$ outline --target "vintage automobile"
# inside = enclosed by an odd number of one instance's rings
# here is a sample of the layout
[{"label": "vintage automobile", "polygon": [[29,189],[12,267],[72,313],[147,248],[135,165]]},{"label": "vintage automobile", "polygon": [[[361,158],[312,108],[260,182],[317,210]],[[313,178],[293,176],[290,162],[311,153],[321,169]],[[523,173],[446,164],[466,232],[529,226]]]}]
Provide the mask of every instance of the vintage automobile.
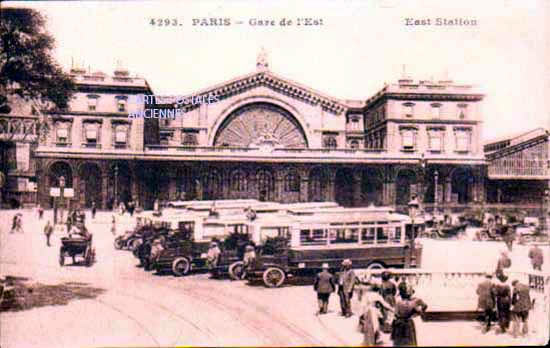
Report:
[{"label": "vintage automobile", "polygon": [[92,245],[92,235],[82,226],[80,226],[80,233],[69,232],[67,237],[62,237],[61,240],[62,246],[60,247],[59,262],[60,266],[64,266],[65,262],[65,257],[71,257],[73,261],[73,264],[76,264],[76,256],[82,257],[86,266],[90,267],[95,262],[95,249]]},{"label": "vintage automobile", "polygon": [[449,215],[437,215],[426,218],[426,229],[421,234],[422,237],[425,237],[437,239],[443,239],[455,237],[461,233],[465,231],[469,224],[469,222],[462,216],[458,216],[453,219],[453,217]]},{"label": "vintage automobile", "polygon": [[338,269],[344,259],[351,259],[354,268],[378,269],[388,267],[420,267],[422,246],[415,240],[421,227],[420,223],[413,223],[408,216],[394,213],[391,208],[379,207],[367,208],[338,208],[322,210],[313,215],[295,216],[293,222],[289,221],[287,236],[279,236],[275,247],[269,248],[263,247],[259,256],[255,259],[247,273],[248,281],[255,282],[261,279],[267,287],[280,287],[288,277],[305,274],[311,274],[320,270],[323,263],[328,263],[330,268],[334,270]]}]

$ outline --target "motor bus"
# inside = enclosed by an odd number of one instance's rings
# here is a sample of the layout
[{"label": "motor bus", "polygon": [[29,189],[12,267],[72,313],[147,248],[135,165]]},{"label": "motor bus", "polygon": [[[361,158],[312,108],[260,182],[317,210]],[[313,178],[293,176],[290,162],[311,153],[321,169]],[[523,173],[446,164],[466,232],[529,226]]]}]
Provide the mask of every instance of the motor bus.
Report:
[{"label": "motor bus", "polygon": [[247,273],[250,281],[262,280],[267,287],[277,287],[282,285],[288,277],[320,271],[323,263],[328,263],[331,270],[337,270],[344,259],[350,259],[354,268],[376,269],[390,267],[420,267],[422,246],[415,240],[422,228],[423,221],[412,221],[409,216],[395,213],[391,208],[340,208],[321,210],[312,215],[295,215],[288,223],[286,242],[268,253],[264,250],[255,260]]}]

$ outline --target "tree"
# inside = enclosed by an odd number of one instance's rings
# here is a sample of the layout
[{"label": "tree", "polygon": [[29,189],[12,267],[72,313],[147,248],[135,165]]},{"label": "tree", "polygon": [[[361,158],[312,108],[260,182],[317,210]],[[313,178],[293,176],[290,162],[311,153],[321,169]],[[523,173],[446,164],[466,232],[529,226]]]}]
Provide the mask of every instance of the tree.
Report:
[{"label": "tree", "polygon": [[21,8],[2,8],[0,12],[0,36],[1,40],[0,53],[0,113],[8,113],[12,110],[9,105],[9,97],[15,95],[27,100],[32,104],[39,115],[39,130],[47,130],[48,119],[41,112],[49,113],[65,109],[76,88],[71,76],[66,74],[53,58],[51,52],[54,46],[54,39],[45,29],[45,19],[40,13],[33,9]]}]

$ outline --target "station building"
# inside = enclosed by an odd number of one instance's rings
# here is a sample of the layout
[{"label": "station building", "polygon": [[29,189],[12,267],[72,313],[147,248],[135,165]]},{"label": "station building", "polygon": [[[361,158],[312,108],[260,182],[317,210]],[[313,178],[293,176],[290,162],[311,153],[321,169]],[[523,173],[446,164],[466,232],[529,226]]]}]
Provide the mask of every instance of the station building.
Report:
[{"label": "station building", "polygon": [[[66,177],[66,186],[75,189],[71,204],[89,207],[94,201],[100,208],[109,208],[123,201],[136,200],[144,208],[151,208],[154,200],[251,198],[283,202],[336,201],[345,206],[384,205],[406,206],[413,194],[417,194],[428,208],[435,203],[440,207],[462,207],[485,200],[486,161],[481,136],[483,94],[473,86],[457,84],[452,81],[415,81],[406,77],[385,86],[375,95],[363,100],[337,99],[271,72],[265,58],[260,58],[252,73],[198,91],[189,96],[212,96],[216,102],[179,105],[175,102],[153,105],[139,104],[140,96],[155,94],[144,79],[130,76],[126,70],[118,69],[112,76],[75,69],[71,71],[79,88],[68,110],[61,114],[51,115],[52,128],[46,137],[39,139],[34,155],[38,202],[51,207],[50,187],[58,187],[60,175]],[[175,119],[128,118],[129,114],[145,110],[145,108],[183,108],[183,113]]]}]

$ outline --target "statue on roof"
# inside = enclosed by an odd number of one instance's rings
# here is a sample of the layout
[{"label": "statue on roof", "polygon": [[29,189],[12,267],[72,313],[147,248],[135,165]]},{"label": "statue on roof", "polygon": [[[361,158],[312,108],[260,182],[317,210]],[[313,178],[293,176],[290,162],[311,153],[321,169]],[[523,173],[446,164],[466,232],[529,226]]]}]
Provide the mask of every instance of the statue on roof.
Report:
[{"label": "statue on roof", "polygon": [[268,55],[268,54],[264,47],[262,47],[257,57],[257,63],[256,65],[258,70],[266,70],[269,68]]}]

